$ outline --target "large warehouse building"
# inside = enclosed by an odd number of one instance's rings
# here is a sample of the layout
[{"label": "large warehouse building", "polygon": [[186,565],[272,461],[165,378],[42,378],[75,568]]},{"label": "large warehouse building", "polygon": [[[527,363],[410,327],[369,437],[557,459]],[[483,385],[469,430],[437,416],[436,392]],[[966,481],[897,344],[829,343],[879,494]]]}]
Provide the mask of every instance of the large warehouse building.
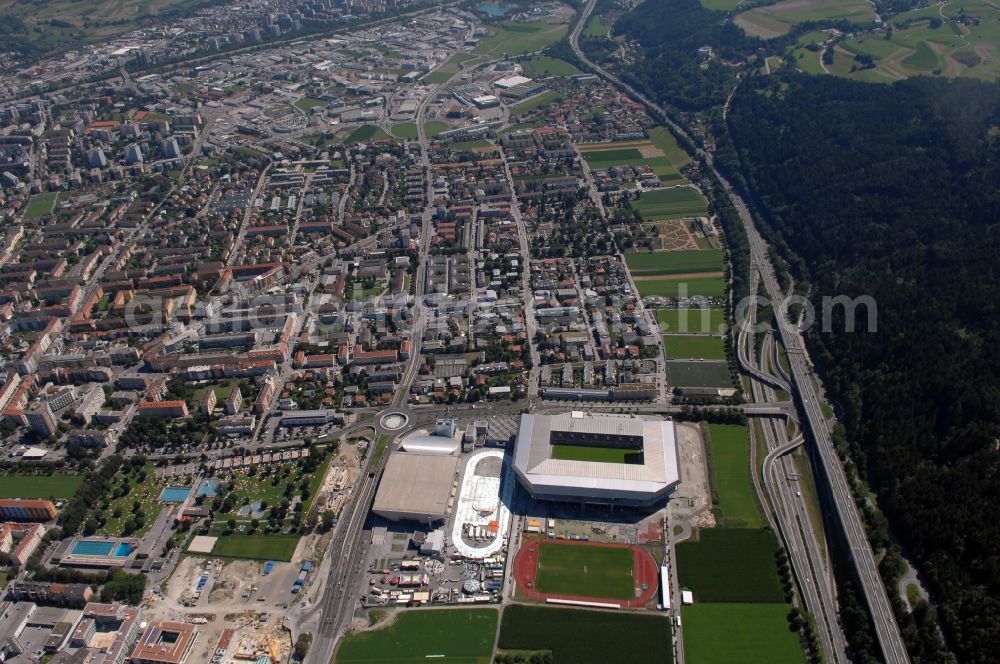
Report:
[{"label": "large warehouse building", "polygon": [[457,470],[459,444],[455,440],[439,436],[415,435],[404,440],[398,451],[389,457],[374,501],[373,512],[392,521],[416,521],[430,525],[445,519]]},{"label": "large warehouse building", "polygon": [[624,415],[598,414],[575,411],[555,416],[522,414],[514,455],[514,468],[521,483],[535,499],[628,506],[647,506],[663,499],[679,481],[679,458],[673,422]]}]

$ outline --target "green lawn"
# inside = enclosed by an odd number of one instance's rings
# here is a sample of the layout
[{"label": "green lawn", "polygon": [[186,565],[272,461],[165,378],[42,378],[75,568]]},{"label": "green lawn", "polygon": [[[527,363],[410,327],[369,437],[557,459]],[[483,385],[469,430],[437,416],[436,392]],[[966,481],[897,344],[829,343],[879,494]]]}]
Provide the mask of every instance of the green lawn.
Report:
[{"label": "green lawn", "polygon": [[[115,477],[111,492],[96,511],[101,511],[105,524],[97,529],[97,534],[114,537],[127,536],[144,536],[150,529],[163,506],[159,501],[159,494],[166,485],[166,481],[156,479],[154,464],[148,463],[140,469],[134,469],[127,463]],[[183,480],[179,479],[171,486],[184,486]],[[105,502],[108,506],[101,510]]]},{"label": "green lawn", "polygon": [[727,359],[723,337],[702,335],[663,335],[667,359],[692,359],[723,360]]},{"label": "green lawn", "polygon": [[718,507],[722,521],[721,525],[729,527],[760,528],[765,525],[757,503],[750,473],[749,440],[747,427],[742,425],[708,424],[711,458],[711,481],[719,500]]},{"label": "green lawn", "polygon": [[637,148],[618,148],[616,149],[593,150],[589,151],[585,150],[581,153],[592,169],[605,169],[613,166],[626,165],[638,165],[644,163],[645,159]]},{"label": "green lawn", "polygon": [[563,60],[546,56],[537,55],[520,63],[525,74],[531,76],[573,76],[582,73],[575,66]]},{"label": "green lawn", "polygon": [[686,186],[679,186],[646,192],[642,192],[641,197],[630,202],[631,206],[641,214],[644,219],[651,220],[663,220],[694,216],[703,216],[707,214],[708,210],[707,202],[697,189]]},{"label": "green lawn", "polygon": [[774,534],[766,529],[717,528],[713,529],[700,529],[700,541],[681,542],[676,548],[679,580],[682,587],[692,590],[696,602],[740,602],[783,603],[784,598],[774,557],[778,547]]},{"label": "green lawn", "polygon": [[295,102],[296,107],[304,111],[308,112],[317,107],[322,107],[328,105],[328,101],[316,98],[305,97]]},{"label": "green lawn", "polygon": [[436,70],[425,75],[421,80],[426,83],[433,84],[442,84],[448,81],[453,76],[455,72],[448,72],[440,70]]},{"label": "green lawn", "polygon": [[613,612],[512,604],[504,610],[498,645],[501,650],[551,651],[555,662],[577,664],[607,664],[613,662],[633,664],[673,664],[670,619],[660,614],[643,614],[628,612]]},{"label": "green lawn", "polygon": [[539,592],[606,599],[629,600],[636,596],[633,576],[634,552],[630,549],[566,543],[553,541],[541,541],[539,545],[538,572],[536,578],[536,588]]},{"label": "green lawn", "polygon": [[583,34],[584,37],[598,38],[606,36],[610,27],[605,24],[603,17],[595,15],[591,17],[584,29]]},{"label": "green lawn", "polygon": [[57,475],[47,476],[19,475],[15,476],[3,475],[0,479],[0,498],[47,499],[67,499],[73,496],[83,480],[83,475]]},{"label": "green lawn", "polygon": [[489,27],[494,33],[482,39],[476,47],[473,52],[494,57],[513,56],[539,51],[560,40],[567,33],[568,24],[552,24],[540,22],[525,23],[521,22],[506,21],[498,25]]},{"label": "green lawn", "polygon": [[555,102],[559,102],[563,100],[563,96],[555,91],[547,90],[547,91],[523,101],[511,107],[510,112],[511,117],[515,117],[523,114],[533,109],[541,107]]},{"label": "green lawn", "polygon": [[372,141],[376,141],[390,139],[387,133],[380,127],[373,125],[365,125],[356,129],[349,135],[345,141],[346,143]]},{"label": "green lawn", "polygon": [[725,293],[726,283],[723,277],[719,277],[673,278],[665,277],[661,279],[657,278],[637,281],[636,285],[642,297],[656,295],[672,298],[701,296],[708,297],[722,297]]},{"label": "green lawn", "polygon": [[458,141],[451,144],[450,147],[453,151],[463,151],[476,150],[486,148],[492,148],[493,144],[489,141],[484,139],[477,139],[479,140],[462,141]]},{"label": "green lawn", "polygon": [[490,664],[499,613],[491,607],[459,610],[429,610],[401,611],[389,627],[352,634],[343,639],[334,657],[335,664],[355,664],[429,662],[444,662],[462,664]]},{"label": "green lawn", "polygon": [[30,199],[25,211],[25,218],[29,220],[36,220],[45,215],[49,214],[53,211],[59,195],[57,192],[49,192],[36,195]]},{"label": "green lawn", "polygon": [[401,123],[392,125],[391,129],[394,136],[403,139],[416,140],[418,136],[418,132],[416,124],[407,122],[408,123]]},{"label": "green lawn", "polygon": [[661,333],[702,333],[721,334],[725,325],[725,310],[718,308],[707,308],[693,309],[661,309],[656,311]]},{"label": "green lawn", "polygon": [[425,123],[424,128],[427,135],[432,138],[445,131],[450,127],[447,123],[440,121],[432,121]]},{"label": "green lawn", "polygon": [[806,660],[796,634],[789,631],[787,619],[788,605],[779,604],[698,603],[692,605],[682,607],[685,658],[693,664],[730,664],[734,662],[766,662],[770,664],[802,664]]},{"label": "green lawn", "polygon": [[702,387],[733,388],[732,380],[727,362],[721,361],[707,361],[667,360],[668,385],[675,387]]},{"label": "green lawn", "polygon": [[246,535],[238,534],[220,536],[210,555],[215,556],[263,560],[290,561],[294,552],[299,539],[299,535],[273,534]]},{"label": "green lawn", "polygon": [[722,249],[708,249],[704,250],[691,250],[625,254],[625,261],[632,275],[660,275],[681,274],[701,272],[718,272],[723,270],[724,253]]},{"label": "green lawn", "polygon": [[642,451],[617,448],[584,446],[580,445],[552,445],[552,458],[557,459],[617,463],[641,463]]}]

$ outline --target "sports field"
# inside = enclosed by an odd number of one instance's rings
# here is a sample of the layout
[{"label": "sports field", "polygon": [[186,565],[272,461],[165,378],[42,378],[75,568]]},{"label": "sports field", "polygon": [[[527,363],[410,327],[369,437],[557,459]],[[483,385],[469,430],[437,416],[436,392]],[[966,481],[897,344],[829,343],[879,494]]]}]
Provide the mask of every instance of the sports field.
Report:
[{"label": "sports field", "polygon": [[694,297],[722,297],[726,291],[726,284],[723,276],[703,277],[662,277],[641,277],[635,280],[641,297],[652,296],[659,296],[671,298]]},{"label": "sports field", "polygon": [[555,662],[578,664],[607,664],[611,662],[626,662],[630,664],[673,664],[670,619],[660,614],[646,614],[532,606],[513,604],[505,609],[501,626],[498,646],[502,650],[549,650]]},{"label": "sports field", "polygon": [[725,323],[725,310],[718,308],[692,308],[688,309],[660,309],[656,311],[661,333],[705,333],[718,334],[722,333]]},{"label": "sports field", "polygon": [[778,546],[774,533],[765,529],[717,528],[700,530],[700,541],[685,541],[677,546],[677,561],[680,585],[693,591],[696,602],[739,602],[784,603],[784,597],[778,576],[775,557]]},{"label": "sports field", "polygon": [[347,143],[386,140],[390,138],[387,133],[380,127],[373,125],[364,125],[352,131],[345,141]]},{"label": "sports field", "polygon": [[474,49],[475,53],[496,57],[520,55],[539,51],[560,40],[566,33],[568,29],[568,24],[553,24],[541,22],[519,22],[507,21],[495,26],[488,26],[493,34],[482,39]]},{"label": "sports field", "polygon": [[251,535],[233,534],[220,536],[212,551],[212,556],[219,556],[263,560],[290,561],[294,552],[299,539],[298,535],[269,534]]},{"label": "sports field", "polygon": [[[682,608],[685,656],[687,661],[699,664],[729,664],[735,662],[767,662],[771,664],[801,664],[806,660],[796,634],[788,630],[787,614],[790,606],[782,604],[697,603]],[[720,638],[720,632],[724,632],[724,638]]]},{"label": "sports field", "polygon": [[447,123],[440,121],[431,121],[426,123],[424,127],[426,134],[430,137],[434,137],[450,128]]},{"label": "sports field", "polygon": [[633,253],[625,254],[625,261],[633,276],[683,274],[705,272],[718,272],[723,270],[724,251],[719,249],[673,251],[659,252]]},{"label": "sports field", "polygon": [[59,475],[47,476],[21,475],[13,476],[5,475],[0,477],[0,498],[47,499],[66,499],[73,496],[83,480],[83,475]]},{"label": "sports field", "polygon": [[425,662],[444,662],[458,664],[490,664],[499,614],[495,609],[478,608],[459,610],[431,610],[399,611],[394,621],[386,627],[352,634],[343,639],[334,657],[335,664],[357,664]]},{"label": "sports field", "polygon": [[740,425],[708,424],[711,458],[711,481],[719,500],[718,509],[721,513],[722,521],[720,525],[730,527],[759,528],[765,525],[757,503],[750,474],[749,457],[749,438],[746,426]]},{"label": "sports field", "polygon": [[549,594],[570,595],[608,599],[629,600],[635,596],[633,575],[634,561],[634,551],[628,548],[593,546],[548,541],[540,543],[536,581],[537,592]]},{"label": "sports field", "polygon": [[47,214],[52,212],[57,201],[58,193],[49,192],[36,195],[31,198],[25,210],[25,218],[29,220],[36,220]]},{"label": "sports field", "polygon": [[407,123],[400,123],[392,125],[391,130],[393,135],[399,138],[404,139],[415,140],[419,134],[415,123],[405,122]]},{"label": "sports field", "polygon": [[726,360],[724,338],[719,336],[697,335],[663,335],[663,339],[667,358],[672,359],[687,359]]},{"label": "sports field", "polygon": [[667,360],[668,385],[672,387],[687,387],[691,388],[702,387],[729,388],[733,387],[732,380],[727,362],[720,361]]},{"label": "sports field", "polygon": [[642,451],[617,448],[584,446],[578,445],[553,445],[551,458],[557,459],[617,463],[641,463],[642,457]]},{"label": "sports field", "polygon": [[308,112],[312,110],[313,108],[327,106],[329,102],[321,99],[308,97],[304,97],[296,101],[294,105],[301,110]]},{"label": "sports field", "polygon": [[660,220],[696,216],[705,216],[708,212],[707,202],[698,190],[692,187],[684,186],[677,186],[640,193],[641,197],[630,202],[632,208],[636,210],[647,220]]}]

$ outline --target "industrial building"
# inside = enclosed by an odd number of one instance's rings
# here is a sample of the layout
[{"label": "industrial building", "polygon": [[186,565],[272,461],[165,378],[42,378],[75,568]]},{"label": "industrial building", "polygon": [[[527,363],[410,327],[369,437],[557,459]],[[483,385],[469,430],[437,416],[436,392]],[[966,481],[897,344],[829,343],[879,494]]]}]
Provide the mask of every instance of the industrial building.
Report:
[{"label": "industrial building", "polygon": [[0,519],[14,521],[24,521],[45,522],[55,518],[57,514],[54,504],[50,500],[16,499],[0,499]]},{"label": "industrial building", "polygon": [[[514,468],[520,482],[536,500],[543,500],[629,506],[647,506],[664,499],[679,481],[679,458],[673,422],[626,415],[599,414],[574,411],[555,416],[522,414],[514,455]],[[616,460],[588,460],[597,457]]]},{"label": "industrial building", "polygon": [[457,473],[459,444],[454,438],[434,435],[415,435],[404,439],[397,453],[391,455],[387,463],[374,501],[373,512],[392,521],[417,521],[430,525],[444,520],[448,512],[452,486]]}]

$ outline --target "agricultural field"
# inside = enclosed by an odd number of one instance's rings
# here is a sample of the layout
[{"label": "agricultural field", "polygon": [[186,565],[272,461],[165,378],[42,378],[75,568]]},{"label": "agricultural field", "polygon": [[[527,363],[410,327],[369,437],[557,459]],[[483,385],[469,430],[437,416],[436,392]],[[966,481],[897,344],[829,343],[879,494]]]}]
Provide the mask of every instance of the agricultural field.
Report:
[{"label": "agricultural field", "polygon": [[538,569],[536,578],[537,592],[561,595],[572,595],[605,599],[629,600],[635,597],[635,587],[633,578],[634,554],[632,549],[542,541],[539,545]]},{"label": "agricultural field", "polygon": [[745,0],[700,0],[701,4],[708,9],[719,11],[734,11],[747,1]]},{"label": "agricultural field", "polygon": [[661,309],[656,311],[661,333],[680,333],[721,334],[725,326],[725,310],[718,308],[708,308],[698,309],[693,308],[689,309]]},{"label": "agricultural field", "polygon": [[488,26],[493,34],[482,39],[473,52],[492,57],[515,56],[539,51],[560,40],[566,33],[568,29],[568,24],[553,24],[541,22],[530,22],[530,23],[507,21],[497,25]]},{"label": "agricultural field", "polygon": [[694,388],[700,387],[711,388],[733,388],[732,379],[727,362],[717,361],[667,360],[667,381],[670,386]]},{"label": "agricultural field", "polygon": [[610,28],[604,17],[595,15],[591,17],[584,29],[582,35],[583,37],[596,38],[601,38],[606,36]]},{"label": "agricultural field", "polygon": [[695,216],[706,216],[708,212],[708,205],[706,200],[696,188],[685,186],[677,186],[668,188],[642,192],[640,197],[629,202],[631,207],[639,212],[645,220],[654,220],[672,219]]},{"label": "agricultural field", "polygon": [[723,360],[727,359],[723,337],[703,335],[662,335],[667,359],[688,359]]},{"label": "agricultural field", "polygon": [[415,123],[406,122],[392,125],[391,131],[394,136],[401,139],[416,140],[418,136],[418,129]]},{"label": "agricultural field", "polygon": [[546,56],[537,55],[520,63],[525,74],[529,76],[572,76],[580,74],[580,70],[571,64],[563,60]]},{"label": "agricultural field", "polygon": [[298,535],[259,534],[255,535],[233,534],[219,536],[211,555],[213,556],[263,560],[290,561],[297,545],[299,539]]},{"label": "agricultural field", "polygon": [[523,114],[531,110],[556,102],[562,101],[564,97],[555,91],[548,90],[520,102],[510,107],[510,116],[515,117]]},{"label": "agricultural field", "polygon": [[711,481],[718,499],[717,509],[720,514],[720,525],[726,527],[761,528],[765,525],[758,505],[750,474],[749,437],[747,427],[742,425],[708,424],[708,437],[711,461]]},{"label": "agricultural field", "polygon": [[36,195],[31,198],[25,210],[25,218],[29,220],[36,220],[52,212],[57,201],[58,193],[54,192],[49,192]]},{"label": "agricultural field", "polygon": [[677,299],[683,297],[721,297],[725,294],[726,286],[725,279],[721,275],[710,277],[670,277],[646,276],[635,278],[636,283],[640,296],[659,296]]},{"label": "agricultural field", "polygon": [[47,476],[25,475],[2,475],[0,479],[0,498],[45,499],[68,499],[74,495],[83,480],[83,475],[57,475]]},{"label": "agricultural field", "polygon": [[575,445],[553,445],[551,458],[565,460],[573,460],[612,463],[641,463],[642,453],[632,450],[617,448],[596,447]]},{"label": "agricultural field", "polygon": [[684,179],[678,169],[688,162],[688,157],[679,146],[673,136],[663,126],[650,130],[648,139],[603,143],[585,143],[578,146],[582,155],[592,170],[606,169],[615,166],[647,166],[659,177],[662,183],[682,183]]},{"label": "agricultural field", "polygon": [[733,21],[749,35],[768,39],[786,34],[797,24],[809,21],[830,20],[844,20],[859,24],[873,23],[875,16],[872,6],[865,0],[783,0],[775,4],[758,7],[738,14]]},{"label": "agricultural field", "polygon": [[723,268],[724,253],[722,249],[667,252],[635,253],[625,254],[625,262],[633,276],[690,274],[695,273],[711,273],[722,272]]},{"label": "agricultural field", "polygon": [[718,528],[714,529],[699,529],[700,541],[684,541],[677,546],[677,562],[680,585],[692,591],[696,602],[747,602],[784,604],[784,597],[777,571],[775,556],[778,546],[774,533],[765,529]]},{"label": "agricultural field", "polygon": [[345,141],[347,143],[373,141],[389,140],[390,138],[386,132],[382,128],[375,125],[364,125],[350,132]]},{"label": "agricultural field", "polygon": [[607,612],[514,604],[505,609],[501,625],[498,646],[501,651],[521,651],[551,653],[555,662],[571,662],[575,664],[605,664],[609,662],[627,662],[631,664],[673,664],[670,620],[663,615],[620,612]]},{"label": "agricultural field", "polygon": [[[789,607],[784,604],[697,603],[682,608],[685,656],[688,661],[700,664],[728,664],[732,662],[767,662],[771,664],[804,664],[805,657],[796,634],[789,631],[787,617]],[[724,626],[726,638],[720,638],[720,626]]]},{"label": "agricultural field", "polygon": [[461,664],[490,664],[499,614],[495,609],[477,608],[460,610],[422,610],[397,612],[395,619],[386,627],[352,634],[343,639],[334,657],[335,664],[370,664],[374,662],[398,662],[402,663],[431,661]]}]

